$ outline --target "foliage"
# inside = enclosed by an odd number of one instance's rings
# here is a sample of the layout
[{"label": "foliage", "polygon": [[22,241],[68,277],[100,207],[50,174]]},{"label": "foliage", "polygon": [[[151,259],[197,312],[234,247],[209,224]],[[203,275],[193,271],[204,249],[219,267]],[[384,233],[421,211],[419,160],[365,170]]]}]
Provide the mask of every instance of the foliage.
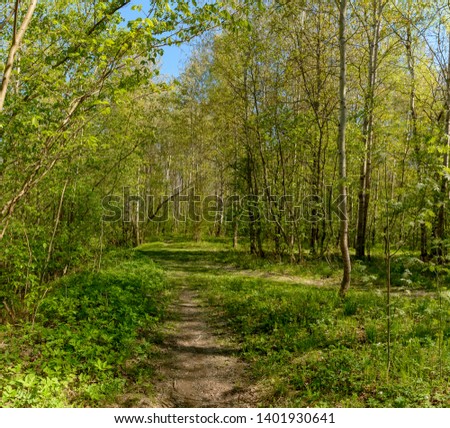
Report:
[{"label": "foliage", "polygon": [[[102,224],[102,199],[130,186],[131,191],[141,190],[139,179],[156,144],[154,133],[155,117],[160,110],[158,96],[172,87],[158,78],[159,70],[156,64],[164,46],[178,44],[204,32],[228,16],[220,3],[194,4],[186,0],[149,2],[145,7],[134,5],[132,14],[123,12],[130,6],[130,0],[87,1],[45,0],[38,3],[20,46],[15,46],[16,23],[22,20],[29,2],[8,2],[0,8],[2,39],[0,54],[2,77],[12,70],[9,83],[2,79],[2,91],[6,87],[6,100],[0,111],[0,173],[2,181],[0,200],[0,268],[0,320],[13,321],[32,317],[36,306],[45,293],[47,282],[63,275],[89,260],[99,267],[105,246],[135,245],[141,238],[132,224]],[[13,65],[7,64],[7,56],[18,48]]]},{"label": "foliage", "polygon": [[274,284],[267,280],[201,276],[194,282],[216,308],[241,344],[244,356],[252,365],[257,376],[263,379],[275,396],[267,398],[272,405],[294,407],[415,407],[446,406],[450,397],[446,379],[450,372],[448,302],[445,307],[446,320],[444,328],[444,371],[439,375],[439,360],[436,350],[440,332],[439,321],[440,308],[434,297],[423,297],[417,299],[406,297],[397,298],[394,303],[394,328],[393,362],[390,379],[386,379],[386,332],[384,298],[372,292],[353,292],[342,302],[333,290],[307,287],[301,284]]},{"label": "foliage", "polygon": [[[36,0],[24,2],[6,1],[0,8],[0,58],[2,78],[0,93],[0,342],[4,372],[0,382],[3,406],[99,405],[127,387],[129,360],[138,361],[133,377],[146,372],[145,354],[153,348],[139,335],[157,325],[166,305],[166,289],[160,271],[138,255],[107,256],[112,249],[135,247],[154,238],[170,237],[184,247],[177,253],[161,244],[140,248],[170,265],[188,263],[195,283],[225,313],[230,328],[241,340],[245,355],[283,403],[295,405],[441,406],[448,400],[448,343],[450,103],[449,9],[446,1],[352,1],[347,13],[338,13],[347,1],[221,1],[159,0],[131,7],[133,18],[124,18],[130,0]],[[157,62],[165,47],[191,41],[201,35],[191,57],[179,79],[161,79]],[[355,246],[353,292],[342,301],[333,289],[342,266],[336,255],[348,221],[350,245]],[[104,222],[105,200],[116,200],[119,217]],[[213,201],[212,214],[198,211],[197,201]],[[343,189],[348,190],[348,215],[341,215]],[[32,16],[24,34],[20,29],[29,6]],[[338,36],[345,14],[348,39]],[[346,124],[346,148],[336,146]],[[386,371],[385,351],[393,356],[391,369]],[[386,312],[393,317],[386,333]],[[386,283],[392,301],[383,298]],[[198,244],[204,238],[215,242]]]},{"label": "foliage", "polygon": [[[243,271],[242,266],[230,262],[242,258],[242,253],[234,251],[219,241],[195,243],[174,239],[165,243],[157,242],[140,246],[139,251],[157,261],[170,270],[182,270],[190,274],[183,279],[183,283],[195,288],[211,306],[210,320],[225,338],[232,337],[241,355],[249,364],[264,393],[260,404],[264,406],[295,407],[446,407],[450,398],[447,379],[450,373],[450,306],[449,291],[443,288],[441,292],[409,289],[392,295],[392,360],[388,378],[386,348],[387,344],[386,299],[384,288],[357,284],[344,300],[335,293],[340,279],[336,274],[324,286],[324,276],[314,276],[314,269],[293,272],[289,264],[272,263],[247,265]],[[384,268],[378,264],[377,274]],[[318,264],[316,272],[324,269]]]},{"label": "foliage", "polygon": [[97,273],[82,272],[68,276],[58,281],[41,303],[35,323],[25,322],[15,326],[5,324],[0,330],[2,349],[1,359],[2,369],[0,402],[2,407],[43,407],[100,406],[112,400],[132,382],[141,381],[150,382],[152,371],[149,360],[154,349],[152,345],[158,325],[161,321],[168,303],[168,293],[163,272],[150,261],[134,255],[128,260],[115,256],[110,262],[110,266]]}]

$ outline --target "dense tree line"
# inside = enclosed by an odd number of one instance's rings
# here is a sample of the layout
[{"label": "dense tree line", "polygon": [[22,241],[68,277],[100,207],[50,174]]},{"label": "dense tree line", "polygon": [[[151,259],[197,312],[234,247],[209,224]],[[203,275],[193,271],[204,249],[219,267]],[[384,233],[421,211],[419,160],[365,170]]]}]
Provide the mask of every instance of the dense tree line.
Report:
[{"label": "dense tree line", "polygon": [[[379,1],[350,1],[342,14],[343,2],[324,1],[304,2],[268,2],[265,8],[251,8],[247,11],[248,27],[213,35],[200,46],[183,76],[176,94],[177,114],[185,113],[184,122],[166,126],[178,136],[196,135],[190,142],[212,193],[219,195],[258,195],[258,207],[252,202],[245,207],[247,222],[234,210],[240,234],[249,239],[251,252],[263,256],[268,252],[297,261],[308,255],[325,256],[334,252],[342,233],[339,228],[343,188],[348,188],[349,243],[358,258],[370,257],[372,251],[385,245],[388,227],[393,247],[420,252],[421,261],[444,261],[448,244],[448,165],[450,102],[450,78],[448,18],[449,12],[446,2]],[[346,125],[347,159],[346,172],[340,168],[338,139],[344,120]],[[340,20],[345,17],[345,38],[340,37]],[[228,233],[236,233],[232,222],[227,222]],[[345,94],[345,116],[340,112]],[[346,79],[340,90],[340,76]]]},{"label": "dense tree line", "polygon": [[1,272],[0,303],[3,317],[13,320],[35,311],[46,291],[48,281],[88,261],[94,267],[99,265],[105,244],[132,244],[132,228],[126,223],[120,235],[111,232],[101,221],[103,197],[128,184],[136,187],[143,171],[145,160],[154,143],[155,112],[159,109],[154,100],[158,93],[167,90],[167,85],[157,79],[158,71],[156,61],[164,46],[188,40],[221,22],[225,18],[218,4],[194,5],[187,1],[152,1],[143,6],[133,6],[137,18],[124,20],[123,11],[130,6],[131,0],[25,1],[5,1],[0,7],[0,28],[2,40],[0,51],[2,79],[0,97],[0,174],[2,183],[0,212],[1,230]]},{"label": "dense tree line", "polygon": [[[252,253],[264,254],[262,243],[279,255],[295,253],[292,258],[301,258],[306,253],[325,255],[334,249],[339,238],[338,216],[330,215],[339,211],[339,152],[337,144],[340,124],[343,119],[339,117],[339,78],[340,74],[339,11],[335,2],[273,2],[264,10],[255,9],[249,12],[250,28],[213,36],[202,47],[183,77],[181,85],[185,92],[191,91],[195,80],[204,94],[200,98],[198,88],[190,99],[199,115],[204,108],[203,126],[211,125],[212,139],[222,155],[215,160],[222,164],[214,169],[226,172],[227,191],[259,195],[272,221],[263,223],[257,217],[247,225]],[[349,204],[350,242],[359,258],[368,257],[373,248],[383,244],[386,231],[386,217],[390,217],[393,243],[420,252],[422,260],[444,256],[446,244],[448,189],[449,48],[447,28],[448,5],[439,3],[361,1],[349,3],[346,15],[346,72],[347,140]],[[293,196],[286,208],[278,205],[275,196]],[[295,206],[309,209],[305,216],[292,215]]]},{"label": "dense tree line", "polygon": [[[449,157],[450,131],[450,11],[446,1],[378,0],[310,0],[248,2],[245,8],[226,5],[154,1],[146,17],[124,23],[119,12],[129,1],[62,1],[6,2],[1,8],[2,44],[0,54],[3,70],[0,127],[2,254],[1,303],[5,317],[14,318],[36,307],[48,281],[89,259],[98,268],[105,246],[138,244],[158,234],[183,234],[198,239],[206,235],[230,237],[235,245],[247,245],[252,254],[303,263],[304,258],[333,256],[341,243],[345,260],[348,245],[358,258],[369,257],[375,251],[389,247],[414,251],[424,261],[446,261],[448,242]],[[157,77],[156,59],[163,45],[188,40],[204,32],[182,77],[170,84]],[[121,208],[118,221],[101,221],[106,212]]]}]

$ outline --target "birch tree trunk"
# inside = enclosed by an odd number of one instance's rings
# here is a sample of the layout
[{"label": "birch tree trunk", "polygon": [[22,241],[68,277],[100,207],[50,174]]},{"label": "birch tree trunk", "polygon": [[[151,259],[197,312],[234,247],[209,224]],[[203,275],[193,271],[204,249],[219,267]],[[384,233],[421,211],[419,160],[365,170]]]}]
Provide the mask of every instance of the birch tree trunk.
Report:
[{"label": "birch tree trunk", "polygon": [[349,250],[348,227],[348,206],[347,183],[346,185],[347,175],[346,142],[347,108],[347,99],[346,101],[347,83],[346,48],[347,47],[346,30],[347,0],[340,0],[339,5],[339,38],[340,60],[340,85],[339,89],[340,107],[339,133],[338,138],[339,166],[339,177],[340,181],[339,190],[340,194],[339,203],[340,231],[340,246],[344,268],[342,281],[339,294],[344,297],[349,289],[351,280],[351,262]]}]

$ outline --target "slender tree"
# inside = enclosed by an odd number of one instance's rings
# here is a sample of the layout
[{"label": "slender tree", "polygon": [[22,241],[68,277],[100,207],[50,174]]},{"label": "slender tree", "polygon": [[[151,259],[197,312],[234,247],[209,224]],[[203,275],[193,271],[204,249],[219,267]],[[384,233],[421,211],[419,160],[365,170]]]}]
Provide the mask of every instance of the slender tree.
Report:
[{"label": "slender tree", "polygon": [[339,162],[339,178],[340,182],[339,189],[340,194],[339,199],[340,235],[340,246],[344,269],[339,293],[344,298],[350,286],[351,278],[351,262],[349,248],[349,231],[348,208],[347,179],[347,163],[346,140],[347,114],[347,57],[346,53],[347,49],[347,32],[346,30],[347,0],[340,0],[339,5],[339,39],[340,61],[340,76],[339,95],[340,103],[339,126],[338,142]]},{"label": "slender tree", "polygon": [[38,0],[31,0],[21,24],[17,29],[20,9],[20,0],[15,0],[13,14],[13,21],[14,19],[11,43],[7,59],[5,65],[0,90],[0,113],[3,109],[8,87],[13,69],[15,57],[19,49],[24,36],[32,18],[38,2]]}]

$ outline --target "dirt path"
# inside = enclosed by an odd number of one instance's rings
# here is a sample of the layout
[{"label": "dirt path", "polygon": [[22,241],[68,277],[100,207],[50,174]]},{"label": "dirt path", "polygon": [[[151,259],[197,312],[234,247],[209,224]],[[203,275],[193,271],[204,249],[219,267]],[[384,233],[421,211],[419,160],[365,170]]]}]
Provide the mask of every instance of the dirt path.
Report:
[{"label": "dirt path", "polygon": [[179,300],[172,309],[175,319],[167,333],[166,341],[162,347],[164,356],[160,368],[162,379],[156,386],[157,398],[158,405],[162,407],[201,407],[205,408],[244,407],[253,407],[255,398],[250,386],[245,364],[235,356],[235,350],[222,342],[206,322],[207,313],[199,301],[196,292],[183,287]]}]

